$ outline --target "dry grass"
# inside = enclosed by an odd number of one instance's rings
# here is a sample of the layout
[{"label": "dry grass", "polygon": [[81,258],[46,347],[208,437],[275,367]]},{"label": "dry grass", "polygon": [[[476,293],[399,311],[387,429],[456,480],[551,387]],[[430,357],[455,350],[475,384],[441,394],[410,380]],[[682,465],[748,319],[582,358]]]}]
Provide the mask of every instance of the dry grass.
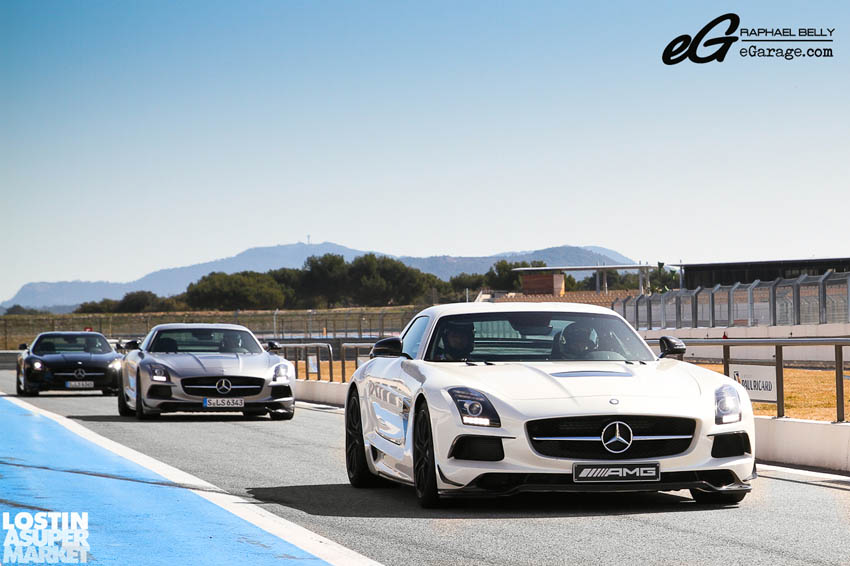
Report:
[{"label": "dry grass", "polygon": [[[785,368],[784,372],[785,406],[785,416],[796,418],[829,421],[836,421],[835,370],[814,370]],[[769,403],[753,403],[755,415],[776,416],[776,405]],[[850,415],[850,405],[848,380],[845,379],[845,418]],[[719,364],[697,364],[722,374],[723,366]]]},{"label": "dry grass", "polygon": [[[835,399],[835,375],[833,370],[810,370],[786,368],[784,372],[785,400],[785,411],[787,417],[828,421],[836,421]],[[756,415],[776,416],[776,405],[768,403],[753,403],[754,411]],[[326,360],[320,363],[320,377],[322,381],[330,381],[330,366]],[[333,364],[333,382],[340,382],[342,374],[342,363],[336,360]],[[850,417],[850,386],[845,379],[845,414]],[[355,361],[346,361],[346,382],[355,371]],[[306,376],[306,362],[298,361],[298,377],[303,380]],[[698,364],[708,369],[722,373],[723,369],[721,364]],[[308,379],[313,380],[320,378],[315,374],[310,374]]]}]

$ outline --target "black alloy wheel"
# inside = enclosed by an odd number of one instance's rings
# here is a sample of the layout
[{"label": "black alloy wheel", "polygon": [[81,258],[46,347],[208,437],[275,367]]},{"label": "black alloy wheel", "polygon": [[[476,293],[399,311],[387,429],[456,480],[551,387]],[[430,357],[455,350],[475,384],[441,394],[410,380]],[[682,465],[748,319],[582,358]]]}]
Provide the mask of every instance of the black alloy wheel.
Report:
[{"label": "black alloy wheel", "polygon": [[439,495],[437,490],[436,469],[430,415],[427,404],[423,402],[415,412],[413,456],[414,460],[414,479],[416,494],[420,504],[424,508],[430,508],[439,506]]},{"label": "black alloy wheel", "polygon": [[369,469],[366,458],[359,399],[356,389],[352,389],[346,405],[345,420],[345,438],[346,468],[350,484],[356,488],[372,487],[378,484],[378,478]]}]

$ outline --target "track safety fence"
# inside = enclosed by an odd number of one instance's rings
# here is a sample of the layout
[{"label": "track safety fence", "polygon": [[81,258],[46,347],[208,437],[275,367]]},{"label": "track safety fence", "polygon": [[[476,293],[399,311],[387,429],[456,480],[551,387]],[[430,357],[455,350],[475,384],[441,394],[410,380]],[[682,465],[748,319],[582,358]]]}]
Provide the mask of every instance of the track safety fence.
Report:
[{"label": "track safety fence", "polygon": [[[776,417],[785,417],[784,378],[784,366],[783,353],[785,347],[821,346],[834,348],[836,422],[845,422],[844,360],[843,348],[850,345],[850,338],[786,338],[782,339],[760,338],[737,338],[735,339],[686,339],[682,340],[687,347],[695,347],[718,346],[722,347],[722,359],[724,374],[734,379],[730,372],[730,366],[737,363],[754,366],[775,366]],[[731,348],[744,347],[774,347],[774,360],[736,360],[731,357]],[[648,344],[659,345],[659,339],[647,340]]]}]

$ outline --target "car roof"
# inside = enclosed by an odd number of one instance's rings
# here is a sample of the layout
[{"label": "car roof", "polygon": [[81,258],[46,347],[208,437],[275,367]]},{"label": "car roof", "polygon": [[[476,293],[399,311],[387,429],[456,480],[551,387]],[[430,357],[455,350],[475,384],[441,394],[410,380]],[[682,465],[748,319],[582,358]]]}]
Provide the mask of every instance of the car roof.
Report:
[{"label": "car roof", "polygon": [[223,330],[227,329],[232,330],[241,330],[250,331],[247,327],[237,324],[215,323],[167,323],[163,324],[159,324],[152,328],[152,330],[177,329],[219,329]]},{"label": "car roof", "polygon": [[577,303],[553,302],[507,302],[503,303],[474,302],[470,303],[456,303],[433,306],[424,310],[419,314],[437,317],[449,315],[491,313],[527,312],[557,312],[613,315],[618,316],[616,312],[606,307]]},{"label": "car roof", "polygon": [[60,335],[93,335],[105,337],[101,332],[97,331],[86,331],[82,330],[80,331],[45,331],[39,334],[37,337],[45,336]]}]

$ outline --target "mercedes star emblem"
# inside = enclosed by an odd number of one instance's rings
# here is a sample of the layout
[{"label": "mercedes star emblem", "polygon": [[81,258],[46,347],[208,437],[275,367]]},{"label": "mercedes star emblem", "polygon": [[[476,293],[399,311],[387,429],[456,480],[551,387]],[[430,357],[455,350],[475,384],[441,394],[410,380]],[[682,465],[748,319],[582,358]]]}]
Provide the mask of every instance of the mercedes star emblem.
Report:
[{"label": "mercedes star emblem", "polygon": [[225,378],[221,378],[216,384],[216,389],[220,394],[225,395],[231,391],[232,387],[231,381]]},{"label": "mercedes star emblem", "polygon": [[86,375],[86,371],[82,368],[77,368],[73,373],[75,378],[79,379],[83,379]]},{"label": "mercedes star emblem", "polygon": [[603,429],[601,438],[604,448],[611,453],[618,454],[626,451],[631,446],[633,438],[633,433],[631,428],[625,422],[619,421],[615,421],[610,423]]}]

